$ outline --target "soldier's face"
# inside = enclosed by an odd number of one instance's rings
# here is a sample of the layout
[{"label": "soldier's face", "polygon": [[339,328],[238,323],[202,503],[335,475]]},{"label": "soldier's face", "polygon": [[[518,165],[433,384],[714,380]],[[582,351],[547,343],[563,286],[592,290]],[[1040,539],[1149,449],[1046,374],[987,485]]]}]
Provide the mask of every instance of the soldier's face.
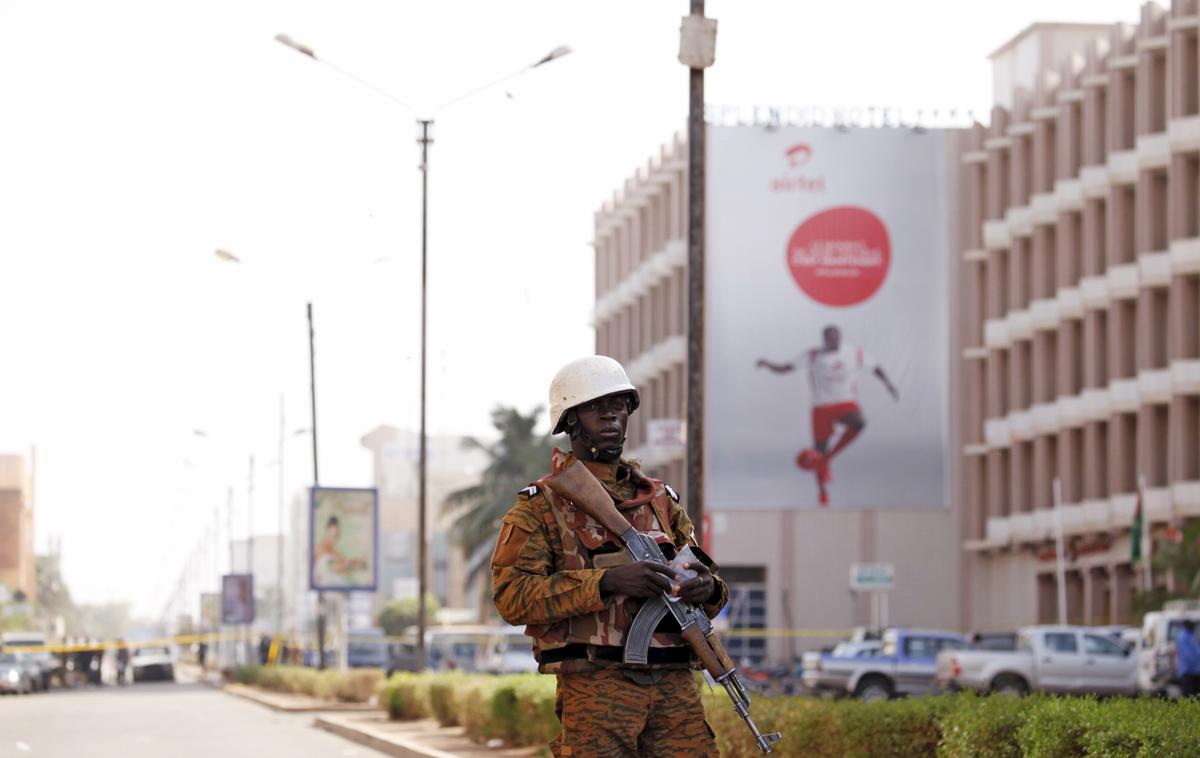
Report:
[{"label": "soldier's face", "polygon": [[594,400],[577,407],[576,412],[582,430],[593,439],[598,448],[620,448],[625,439],[629,415],[629,396],[625,393],[618,393]]}]

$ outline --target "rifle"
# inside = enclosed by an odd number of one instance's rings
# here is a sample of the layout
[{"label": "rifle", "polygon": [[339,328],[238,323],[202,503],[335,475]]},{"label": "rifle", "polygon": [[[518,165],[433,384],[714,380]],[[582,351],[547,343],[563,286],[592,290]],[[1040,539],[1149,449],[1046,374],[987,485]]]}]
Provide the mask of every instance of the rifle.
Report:
[{"label": "rifle", "polygon": [[[736,710],[753,734],[758,748],[764,753],[772,752],[771,745],[782,737],[781,733],[761,734],[749,713],[750,699],[728,655],[703,610],[665,591],[648,601],[642,610],[649,609],[645,616],[640,611],[635,622],[642,621],[639,633],[647,638],[659,621],[669,612],[678,623],[683,636],[709,675],[726,690]],[[577,460],[547,481],[549,487],[604,526],[611,533],[618,536],[635,561],[649,561],[670,566],[658,543],[648,536],[637,531],[616,508],[611,495],[581,461]],[[626,644],[625,659],[626,663],[645,663],[645,651]]]}]

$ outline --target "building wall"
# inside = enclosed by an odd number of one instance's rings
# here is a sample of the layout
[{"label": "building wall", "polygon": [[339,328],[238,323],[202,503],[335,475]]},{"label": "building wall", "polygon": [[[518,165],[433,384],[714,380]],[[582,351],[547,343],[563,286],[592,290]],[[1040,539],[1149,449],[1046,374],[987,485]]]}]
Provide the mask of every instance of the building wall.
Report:
[{"label": "building wall", "polygon": [[[429,591],[438,596],[443,607],[490,609],[490,575],[486,569],[478,575],[488,590],[486,608],[481,607],[479,601],[485,588],[476,581],[468,585],[467,575],[468,559],[453,542],[453,521],[442,509],[443,502],[451,492],[477,483],[486,463],[486,456],[478,450],[463,448],[463,438],[454,436],[427,438],[427,523],[429,530],[428,571]],[[373,484],[380,492],[381,565],[379,590],[376,594],[376,612],[394,595],[395,580],[414,585],[417,574],[417,435],[384,425],[364,435],[361,442],[372,454],[374,462]]]},{"label": "building wall", "polygon": [[[849,588],[850,566],[856,562],[889,562],[895,565],[896,586],[888,601],[887,622],[954,629],[961,626],[964,617],[962,579],[965,566],[958,502],[949,508],[834,510],[710,510],[712,553],[729,580],[762,592],[766,628],[794,630],[794,636],[770,636],[761,643],[768,658],[779,661],[825,643],[852,627],[872,621],[871,598],[853,595]],[[609,355],[623,363],[642,396],[642,407],[631,418],[627,456],[641,459],[647,471],[670,482],[686,500],[684,450],[655,447],[647,434],[651,419],[684,419],[686,412],[686,145],[678,137],[625,183],[595,215],[596,301],[594,316],[597,353]],[[956,250],[964,245],[968,228],[955,208],[957,191],[946,201],[946,230]],[[967,171],[959,159],[967,135],[958,133],[948,143],[951,188]],[[952,360],[949,403],[959,395],[960,367]],[[952,325],[950,355],[961,353],[957,325]],[[961,436],[957,424],[949,430],[951,450],[959,449]],[[955,258],[947,281],[958,283],[961,263]],[[955,471],[950,492],[960,490]],[[946,296],[955,303],[957,285]]]},{"label": "building wall", "polygon": [[33,518],[32,481],[23,457],[15,455],[0,455],[0,581],[14,591],[22,590],[30,601],[36,600],[37,583],[33,536]]},{"label": "building wall", "polygon": [[1062,481],[1062,525],[1067,538],[1068,618],[1089,623],[1126,622],[1140,567],[1130,566],[1129,529],[1133,520],[1139,481],[1145,480],[1145,511],[1155,529],[1200,514],[1200,78],[1195,0],[1176,0],[1171,11],[1147,2],[1138,25],[1114,25],[1071,54],[1047,61],[1032,85],[998,93],[990,128],[976,127],[964,158],[969,242],[962,250],[964,293],[959,310],[964,330],[962,415],[967,431],[960,458],[968,561],[971,571],[970,624],[996,629],[1057,618],[1055,562],[1050,551],[1055,528],[1053,481]]}]

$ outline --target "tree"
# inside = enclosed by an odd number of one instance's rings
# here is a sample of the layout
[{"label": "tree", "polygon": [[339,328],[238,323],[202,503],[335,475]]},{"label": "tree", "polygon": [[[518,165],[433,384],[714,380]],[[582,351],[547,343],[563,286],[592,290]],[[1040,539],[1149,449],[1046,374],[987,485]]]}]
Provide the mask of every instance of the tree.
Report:
[{"label": "tree", "polygon": [[[380,625],[387,636],[399,636],[404,634],[407,629],[417,623],[418,611],[418,603],[416,597],[388,601],[379,617]],[[426,594],[426,607],[428,617],[434,617],[440,606],[437,597],[431,594]]]},{"label": "tree", "polygon": [[515,408],[500,406],[492,412],[492,422],[500,437],[489,445],[474,438],[464,440],[464,447],[482,450],[490,459],[479,483],[450,493],[442,505],[443,512],[454,517],[454,540],[468,558],[467,581],[472,581],[485,570],[504,515],[513,504],[518,491],[546,473],[554,444],[551,436],[534,433],[544,409],[539,407],[524,415]]},{"label": "tree", "polygon": [[1147,592],[1138,592],[1135,596],[1133,605],[1136,616],[1152,610],[1160,610],[1167,601],[1179,599],[1195,599],[1200,597],[1200,519],[1193,519],[1181,529],[1169,529],[1168,536],[1155,539],[1151,562],[1154,570],[1158,575],[1173,577],[1174,592],[1169,592],[1162,588],[1155,588]]}]

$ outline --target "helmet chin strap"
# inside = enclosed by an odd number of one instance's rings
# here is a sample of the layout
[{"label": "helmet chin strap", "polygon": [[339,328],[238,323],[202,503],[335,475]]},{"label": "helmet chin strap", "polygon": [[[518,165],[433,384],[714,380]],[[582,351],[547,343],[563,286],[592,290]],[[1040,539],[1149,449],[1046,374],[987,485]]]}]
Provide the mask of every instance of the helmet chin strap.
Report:
[{"label": "helmet chin strap", "polygon": [[615,463],[619,461],[627,436],[623,437],[615,446],[611,444],[601,448],[595,441],[593,437],[584,430],[580,424],[569,425],[572,440],[577,439],[583,443],[592,460],[603,463]]}]

